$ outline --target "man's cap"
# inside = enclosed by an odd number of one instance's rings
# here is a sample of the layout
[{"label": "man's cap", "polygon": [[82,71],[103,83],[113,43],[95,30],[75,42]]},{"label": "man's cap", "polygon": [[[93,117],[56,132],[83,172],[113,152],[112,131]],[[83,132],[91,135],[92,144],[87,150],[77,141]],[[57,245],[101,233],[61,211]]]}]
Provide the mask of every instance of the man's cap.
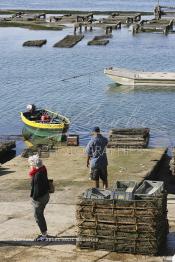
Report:
[{"label": "man's cap", "polygon": [[100,133],[98,132],[100,132],[100,128],[97,126],[95,127],[93,127],[92,132]]}]

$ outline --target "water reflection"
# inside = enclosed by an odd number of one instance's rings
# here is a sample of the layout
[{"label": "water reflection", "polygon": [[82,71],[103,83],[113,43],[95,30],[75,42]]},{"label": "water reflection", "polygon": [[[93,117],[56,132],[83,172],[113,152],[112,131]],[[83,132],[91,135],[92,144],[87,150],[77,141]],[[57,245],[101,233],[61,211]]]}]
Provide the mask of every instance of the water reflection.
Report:
[{"label": "water reflection", "polygon": [[168,92],[175,92],[175,86],[173,87],[174,86],[169,87],[171,86],[136,86],[138,87],[130,86],[120,85],[116,83],[112,83],[107,86],[107,91],[110,93],[114,93],[121,92],[125,93],[132,92],[163,92],[167,93]]}]

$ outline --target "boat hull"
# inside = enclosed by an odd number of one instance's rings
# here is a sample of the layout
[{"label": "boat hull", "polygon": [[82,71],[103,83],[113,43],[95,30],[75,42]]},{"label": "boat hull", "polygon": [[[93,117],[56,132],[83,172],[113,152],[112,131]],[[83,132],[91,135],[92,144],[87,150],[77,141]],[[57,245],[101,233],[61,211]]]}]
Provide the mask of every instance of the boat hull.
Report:
[{"label": "boat hull", "polygon": [[44,141],[47,142],[52,140],[53,141],[58,142],[65,141],[66,137],[66,135],[65,134],[68,128],[61,129],[57,130],[37,129],[30,127],[26,125],[25,125],[22,131],[22,136],[23,134],[24,139],[29,140],[33,142],[40,143]]},{"label": "boat hull", "polygon": [[104,73],[115,82],[120,85],[131,86],[135,87],[140,86],[145,86],[164,87],[175,87],[175,75],[174,73],[152,72],[146,72],[132,71],[112,68],[110,69],[106,69],[105,68]]},{"label": "boat hull", "polygon": [[110,73],[108,74],[109,73],[104,73],[109,77],[115,82],[120,85],[130,86],[134,86],[135,85],[134,80],[129,78],[117,76]]},{"label": "boat hull", "polygon": [[[61,141],[65,141],[66,137],[66,133],[69,127],[70,122],[69,119],[57,113],[52,112],[47,110],[38,110],[34,112],[36,113],[32,115],[27,112],[23,113],[21,111],[21,118],[24,124],[24,127],[22,131],[23,136],[25,140],[30,140],[33,144],[33,142],[38,143],[46,143],[50,141],[60,142]],[[47,113],[48,118],[49,116],[49,121],[41,121],[41,116],[45,116],[44,113]]]}]

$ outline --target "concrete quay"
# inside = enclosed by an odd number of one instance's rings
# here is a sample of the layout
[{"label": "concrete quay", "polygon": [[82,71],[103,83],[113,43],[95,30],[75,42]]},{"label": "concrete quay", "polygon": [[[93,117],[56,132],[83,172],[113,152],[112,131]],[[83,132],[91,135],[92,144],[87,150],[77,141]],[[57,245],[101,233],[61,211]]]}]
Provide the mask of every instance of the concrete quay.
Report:
[{"label": "concrete quay", "polygon": [[[139,182],[149,175],[158,179],[164,179],[170,194],[168,196],[168,215],[170,226],[170,233],[168,236],[167,245],[162,251],[161,256],[155,257],[125,254],[119,254],[111,252],[95,250],[78,250],[73,242],[69,241],[57,242],[57,241],[41,243],[33,242],[33,239],[39,234],[39,230],[34,220],[32,207],[30,201],[30,179],[27,174],[28,172],[28,166],[27,159],[19,156],[4,164],[0,168],[0,177],[1,181],[0,194],[0,261],[11,262],[18,261],[22,262],[45,261],[70,261],[85,262],[89,261],[108,262],[114,261],[127,262],[143,261],[156,262],[170,261],[175,252],[175,186],[172,182],[172,178],[168,173],[168,160],[165,156],[165,149],[140,149],[136,150],[116,149],[108,149],[109,169],[109,182],[110,186],[117,180],[135,180]],[[70,239],[76,237],[76,230],[75,207],[78,195],[79,195],[88,188],[92,186],[92,182],[88,180],[89,172],[86,166],[86,158],[83,147],[59,147],[57,151],[50,153],[50,157],[43,160],[48,169],[49,178],[53,178],[56,189],[55,193],[51,195],[50,201],[45,211],[49,234],[55,236]]]}]

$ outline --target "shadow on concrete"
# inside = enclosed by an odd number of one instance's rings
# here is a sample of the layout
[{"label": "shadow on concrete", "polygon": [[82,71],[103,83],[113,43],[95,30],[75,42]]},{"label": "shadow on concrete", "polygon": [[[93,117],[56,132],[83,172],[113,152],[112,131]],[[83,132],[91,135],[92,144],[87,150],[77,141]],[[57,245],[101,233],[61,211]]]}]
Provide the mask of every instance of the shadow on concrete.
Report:
[{"label": "shadow on concrete", "polygon": [[8,240],[0,241],[0,247],[5,246],[38,246],[55,245],[76,245],[76,236],[66,236],[62,237],[50,236],[45,241],[27,240]]},{"label": "shadow on concrete", "polygon": [[[170,170],[169,164],[171,159],[166,153],[163,158],[163,161],[161,161],[161,164],[156,166],[152,173],[148,176],[145,178],[149,180],[164,181],[164,185],[166,190],[168,194],[175,194],[175,176],[173,176]],[[156,160],[151,160],[157,162],[159,162]]]},{"label": "shadow on concrete", "polygon": [[[48,241],[37,242],[39,241],[31,240],[8,240],[0,241],[0,247],[15,246],[22,246],[26,247],[37,246],[43,246],[62,245],[76,245],[76,236],[62,236],[64,237],[49,236],[47,240]],[[162,246],[161,251],[156,257],[159,256],[173,256],[175,253],[175,232],[172,232],[168,234],[166,243]]]},{"label": "shadow on concrete", "polygon": [[10,150],[10,151],[4,154],[3,157],[0,158],[0,163],[3,164],[9,161],[15,157],[16,155],[16,150]]},{"label": "shadow on concrete", "polygon": [[2,176],[7,175],[11,173],[15,173],[15,171],[10,171],[9,168],[0,167],[0,176]]},{"label": "shadow on concrete", "polygon": [[[168,194],[175,194],[175,176],[173,176],[169,165],[171,158],[171,157],[166,154],[165,154],[163,158],[163,161],[161,161],[161,164],[157,166],[153,172],[146,179],[154,180],[159,181],[163,181],[164,183],[165,190],[166,190]],[[173,256],[175,253],[175,232],[170,232],[167,236],[167,240],[164,244],[160,250],[159,256]],[[169,200],[175,200],[175,196],[170,196]],[[157,160],[152,160],[155,161]]]},{"label": "shadow on concrete", "polygon": [[160,256],[173,256],[175,253],[175,232],[170,232],[167,236],[167,238],[166,245],[162,247],[161,251],[159,255]]}]

